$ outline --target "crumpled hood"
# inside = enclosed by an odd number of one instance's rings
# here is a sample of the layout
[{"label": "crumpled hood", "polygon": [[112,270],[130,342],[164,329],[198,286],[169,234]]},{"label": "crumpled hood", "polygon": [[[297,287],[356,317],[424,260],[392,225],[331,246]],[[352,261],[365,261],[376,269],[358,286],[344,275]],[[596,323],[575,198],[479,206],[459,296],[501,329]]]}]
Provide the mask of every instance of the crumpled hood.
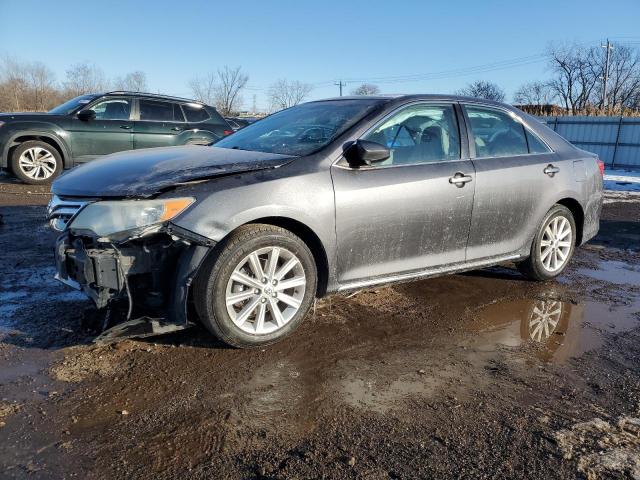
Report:
[{"label": "crumpled hood", "polygon": [[73,169],[58,178],[53,184],[51,189],[54,194],[60,196],[95,197],[148,197],[176,184],[230,174],[278,167],[290,162],[294,157],[276,154],[202,146],[179,146],[175,147],[154,148],[122,152],[110,155]]}]

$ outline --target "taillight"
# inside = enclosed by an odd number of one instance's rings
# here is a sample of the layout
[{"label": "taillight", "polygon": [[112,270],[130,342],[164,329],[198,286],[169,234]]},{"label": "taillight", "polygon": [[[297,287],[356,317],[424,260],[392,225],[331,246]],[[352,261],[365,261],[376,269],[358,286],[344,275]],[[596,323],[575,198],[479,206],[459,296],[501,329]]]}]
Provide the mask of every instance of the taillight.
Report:
[{"label": "taillight", "polygon": [[224,133],[223,131],[224,136],[227,136],[232,134],[233,132],[234,134],[233,130],[224,130]]},{"label": "taillight", "polygon": [[602,160],[598,159],[597,158],[597,162],[601,175],[604,176],[605,166],[604,162]]}]

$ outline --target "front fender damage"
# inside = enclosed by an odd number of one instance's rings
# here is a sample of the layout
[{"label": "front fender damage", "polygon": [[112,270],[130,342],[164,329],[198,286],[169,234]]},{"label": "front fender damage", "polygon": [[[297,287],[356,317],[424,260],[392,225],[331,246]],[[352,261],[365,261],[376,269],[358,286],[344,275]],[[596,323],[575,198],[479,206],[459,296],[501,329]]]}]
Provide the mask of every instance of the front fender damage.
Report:
[{"label": "front fender damage", "polygon": [[143,337],[185,329],[193,325],[188,316],[189,290],[202,262],[213,246],[213,242],[196,234],[174,226],[166,225],[150,234],[116,242],[87,235],[77,236],[67,232],[57,239],[55,251],[57,270],[56,278],[71,287],[82,290],[94,303],[98,310],[104,313],[102,332],[94,341],[103,342],[134,337]]}]

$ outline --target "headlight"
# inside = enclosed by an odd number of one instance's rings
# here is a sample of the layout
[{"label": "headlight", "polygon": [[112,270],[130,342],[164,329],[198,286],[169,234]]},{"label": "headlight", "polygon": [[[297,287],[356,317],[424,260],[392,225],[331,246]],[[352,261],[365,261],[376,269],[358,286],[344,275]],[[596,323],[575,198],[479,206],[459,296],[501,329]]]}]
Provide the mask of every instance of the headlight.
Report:
[{"label": "headlight", "polygon": [[115,233],[149,226],[170,220],[183,211],[194,202],[195,198],[174,198],[151,200],[103,201],[90,204],[80,211],[69,227],[75,230],[89,230],[99,236],[108,236]]}]

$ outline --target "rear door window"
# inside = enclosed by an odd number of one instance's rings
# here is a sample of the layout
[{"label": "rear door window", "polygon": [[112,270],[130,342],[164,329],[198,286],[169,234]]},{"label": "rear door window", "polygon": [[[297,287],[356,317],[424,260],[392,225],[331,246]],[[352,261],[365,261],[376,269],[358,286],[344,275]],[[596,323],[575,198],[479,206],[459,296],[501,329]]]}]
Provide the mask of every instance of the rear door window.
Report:
[{"label": "rear door window", "polygon": [[465,107],[475,145],[476,157],[498,157],[529,154],[524,126],[510,115],[503,111],[485,107],[465,105]]},{"label": "rear door window", "polygon": [[174,122],[174,104],[172,103],[152,100],[144,99],[139,99],[140,121],[155,121]]}]

